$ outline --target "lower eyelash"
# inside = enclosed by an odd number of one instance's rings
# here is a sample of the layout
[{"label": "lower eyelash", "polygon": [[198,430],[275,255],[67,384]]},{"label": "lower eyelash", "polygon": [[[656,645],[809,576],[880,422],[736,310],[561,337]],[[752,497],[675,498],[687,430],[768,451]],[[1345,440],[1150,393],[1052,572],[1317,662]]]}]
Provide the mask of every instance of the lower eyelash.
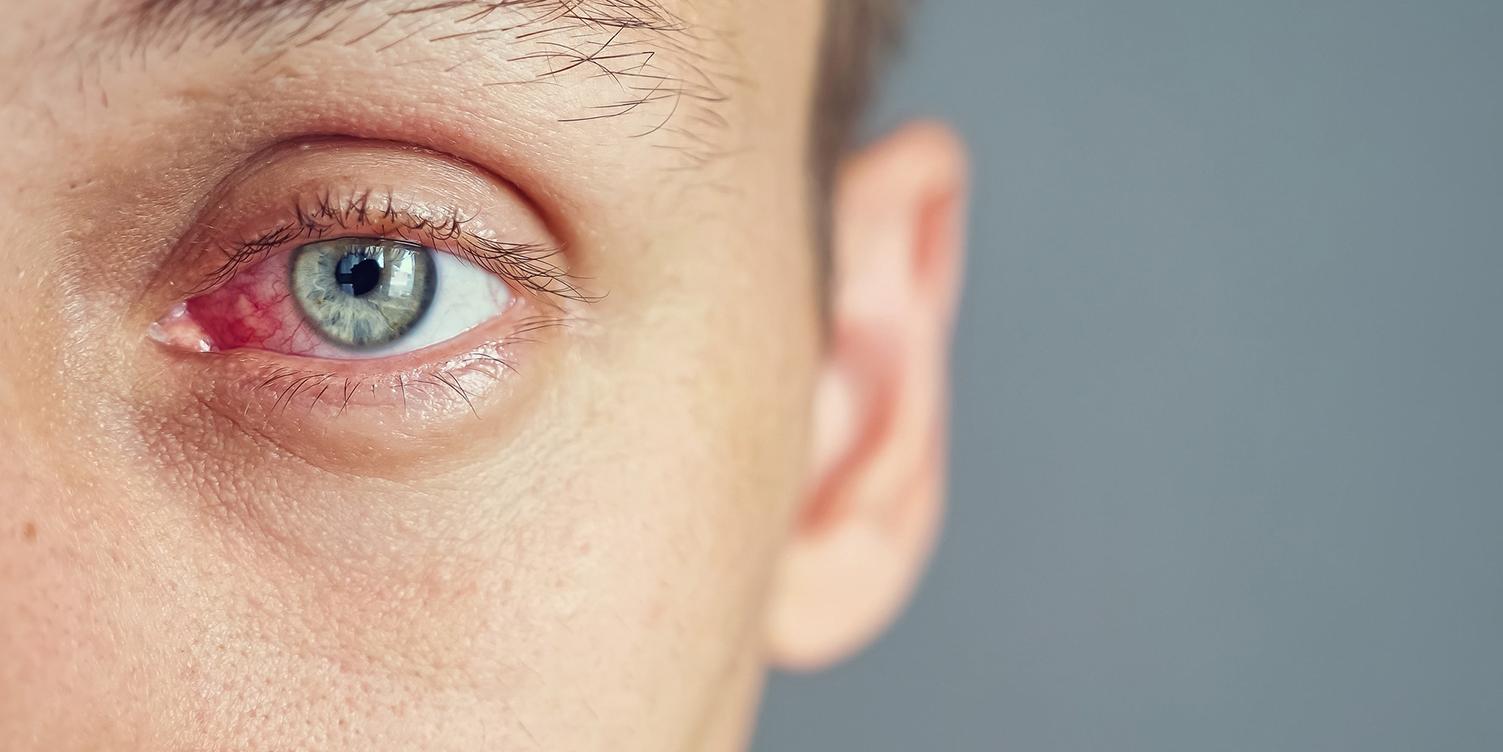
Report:
[{"label": "lower eyelash", "polygon": [[506,356],[515,346],[538,343],[537,334],[551,329],[569,327],[570,320],[563,317],[537,317],[519,322],[518,327],[499,342],[451,359],[434,367],[411,372],[374,376],[343,373],[334,370],[298,368],[289,366],[269,367],[256,378],[251,390],[271,399],[269,415],[284,415],[295,408],[309,414],[323,405],[335,408],[335,416],[341,415],[368,392],[370,401],[383,403],[381,390],[400,399],[398,404],[406,415],[411,400],[420,395],[430,397],[435,395],[460,402],[478,418],[472,394],[465,382],[471,378],[500,379],[517,372],[516,364]]},{"label": "lower eyelash", "polygon": [[[256,389],[277,392],[270,413],[274,415],[287,413],[301,394],[312,395],[304,411],[311,414],[329,396],[330,404],[338,404],[336,416],[343,414],[368,386],[372,399],[376,399],[378,386],[374,381],[358,377],[341,377],[333,373],[293,369],[280,369],[275,374],[261,383]],[[454,370],[473,372],[473,364],[457,368],[445,368],[436,372],[432,378],[420,378],[409,380],[404,375],[396,377],[405,413],[407,407],[409,389],[441,385],[465,402],[471,412],[478,416],[469,393]],[[493,362],[513,372],[515,368],[507,361],[494,357]],[[337,383],[340,387],[331,396],[330,391]]]}]

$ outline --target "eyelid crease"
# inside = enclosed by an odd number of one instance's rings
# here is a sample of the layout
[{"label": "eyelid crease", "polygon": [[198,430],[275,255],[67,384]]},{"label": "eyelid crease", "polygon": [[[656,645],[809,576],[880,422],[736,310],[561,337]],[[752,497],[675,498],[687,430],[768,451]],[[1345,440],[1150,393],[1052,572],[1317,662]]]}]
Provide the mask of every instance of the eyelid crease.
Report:
[{"label": "eyelid crease", "polygon": [[453,254],[495,274],[521,290],[555,302],[565,301],[591,303],[601,299],[582,290],[576,277],[552,260],[564,254],[563,248],[527,243],[514,243],[496,239],[469,229],[473,221],[456,210],[435,214],[397,201],[391,194],[365,190],[339,197],[327,191],[311,197],[295,199],[287,218],[275,226],[248,239],[231,242],[220,247],[226,261],[211,272],[192,294],[201,295],[222,285],[242,269],[288,247],[345,236],[380,237],[420,244]]}]

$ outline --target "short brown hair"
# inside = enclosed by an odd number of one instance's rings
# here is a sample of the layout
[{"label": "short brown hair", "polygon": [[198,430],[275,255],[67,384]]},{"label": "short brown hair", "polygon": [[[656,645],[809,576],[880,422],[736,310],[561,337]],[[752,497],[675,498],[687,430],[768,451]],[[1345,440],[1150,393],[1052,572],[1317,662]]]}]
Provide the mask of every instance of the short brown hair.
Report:
[{"label": "short brown hair", "polygon": [[[855,139],[862,114],[868,105],[885,63],[900,40],[911,5],[910,0],[825,0],[823,43],[813,106],[810,165],[816,199],[819,203],[817,237],[827,248],[831,238],[829,202],[838,163]],[[828,278],[830,253],[821,255],[821,277]]]},{"label": "short brown hair", "polygon": [[910,6],[908,0],[826,0],[824,37],[814,113],[815,121],[815,152],[829,158],[848,147],[886,61],[900,40]]}]

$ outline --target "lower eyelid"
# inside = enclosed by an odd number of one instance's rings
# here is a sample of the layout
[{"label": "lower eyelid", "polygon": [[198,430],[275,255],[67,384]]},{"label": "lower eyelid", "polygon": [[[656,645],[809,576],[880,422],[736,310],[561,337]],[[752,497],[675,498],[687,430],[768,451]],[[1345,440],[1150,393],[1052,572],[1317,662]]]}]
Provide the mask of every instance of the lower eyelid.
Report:
[{"label": "lower eyelid", "polygon": [[321,358],[243,348],[206,357],[175,358],[169,361],[199,405],[261,432],[278,432],[288,427],[310,426],[367,442],[390,431],[391,419],[422,430],[461,425],[469,419],[482,417],[501,394],[510,411],[519,395],[531,393],[547,379],[513,378],[525,369],[549,369],[551,348],[533,349],[548,339],[551,331],[568,329],[577,322],[567,314],[533,315],[526,306],[513,306],[496,325],[477,328],[453,340],[454,346],[376,359]]},{"label": "lower eyelid", "polygon": [[[185,411],[184,425],[212,425],[231,435],[243,435],[270,450],[306,458],[318,466],[380,477],[400,466],[419,473],[439,462],[455,461],[459,445],[442,437],[473,439],[477,430],[508,432],[515,422],[488,420],[499,410],[512,417],[527,409],[546,378],[515,378],[521,343],[511,344],[502,339],[473,342],[465,351],[438,360],[389,359],[367,366],[358,362],[286,358],[269,353],[239,351],[206,358],[175,359],[168,365],[180,374],[163,395],[178,401],[162,408],[163,412]],[[527,368],[546,371],[557,365],[545,349],[526,354]],[[412,441],[414,435],[423,435],[426,441]]]}]

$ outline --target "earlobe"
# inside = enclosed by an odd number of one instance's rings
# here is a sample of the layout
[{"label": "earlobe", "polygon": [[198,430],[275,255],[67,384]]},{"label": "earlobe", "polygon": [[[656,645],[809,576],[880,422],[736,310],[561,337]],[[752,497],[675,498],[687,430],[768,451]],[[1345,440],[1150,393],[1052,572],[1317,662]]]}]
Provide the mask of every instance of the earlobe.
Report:
[{"label": "earlobe", "polygon": [[904,605],[931,551],[943,506],[949,348],[963,253],[963,216],[967,194],[965,153],[956,137],[940,125],[913,125],[852,157],[841,174],[835,208],[835,278],[832,291],[832,336],[812,410],[813,453],[808,491],[784,557],[770,607],[768,643],[775,661],[788,668],[818,668],[857,650],[881,632]]}]

